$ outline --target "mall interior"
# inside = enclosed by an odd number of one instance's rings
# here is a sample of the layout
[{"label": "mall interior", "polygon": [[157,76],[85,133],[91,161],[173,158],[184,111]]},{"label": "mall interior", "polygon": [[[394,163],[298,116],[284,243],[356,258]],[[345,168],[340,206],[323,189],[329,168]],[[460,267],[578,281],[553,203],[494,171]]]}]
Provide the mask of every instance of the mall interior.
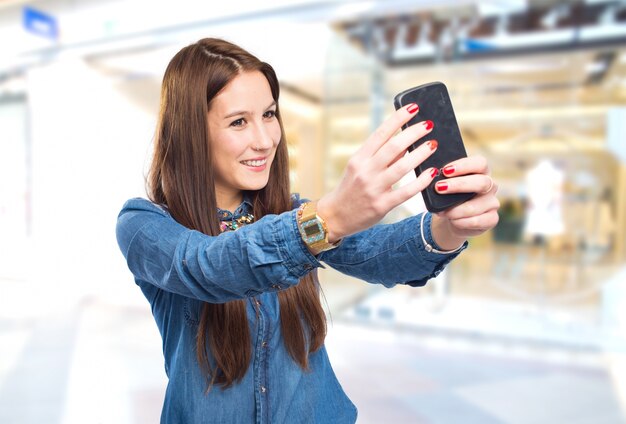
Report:
[{"label": "mall interior", "polygon": [[[470,240],[470,247],[424,287],[382,287],[351,278],[329,268],[319,270],[328,322],[327,350],[339,381],[359,410],[358,423],[499,424],[553,423],[626,424],[626,1],[586,0],[437,1],[409,0],[296,0],[219,2],[120,0],[1,0],[0,5],[0,405],[0,423],[95,423],[138,424],[159,422],[166,383],[160,338],[148,304],[135,284],[115,240],[116,216],[127,198],[146,197],[145,182],[158,110],[161,80],[167,63],[179,49],[203,37],[221,37],[239,44],[276,68],[281,88],[280,104],[290,155],[292,190],[314,200],[335,187],[349,158],[393,109],[393,98],[399,91],[438,80],[448,87],[467,153],[486,157],[498,189],[500,223],[491,231]],[[392,223],[425,210],[419,195],[390,212],[383,221]]]}]

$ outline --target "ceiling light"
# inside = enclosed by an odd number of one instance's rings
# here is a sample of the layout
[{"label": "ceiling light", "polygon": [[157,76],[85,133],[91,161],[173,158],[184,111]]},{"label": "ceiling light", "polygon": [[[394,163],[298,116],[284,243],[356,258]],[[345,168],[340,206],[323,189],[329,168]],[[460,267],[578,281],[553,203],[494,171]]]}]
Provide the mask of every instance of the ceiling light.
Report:
[{"label": "ceiling light", "polygon": [[551,29],[555,28],[560,20],[569,15],[570,11],[570,6],[566,4],[564,5],[559,5],[549,10],[541,19],[541,24],[545,27]]},{"label": "ceiling light", "polygon": [[585,71],[589,74],[594,74],[601,73],[605,71],[607,67],[607,63],[604,61],[600,61],[602,62],[594,61],[596,62],[592,62],[585,65]]},{"label": "ceiling light", "polygon": [[394,50],[404,48],[406,48],[406,39],[408,32],[408,23],[404,22],[400,22],[397,27],[396,33],[394,41]]},{"label": "ceiling light", "polygon": [[562,60],[557,61],[529,62],[506,63],[487,65],[479,67],[479,72],[489,74],[504,74],[527,73],[538,73],[550,71],[560,70],[566,66],[566,61]]},{"label": "ceiling light", "polygon": [[335,19],[353,19],[359,15],[363,15],[372,10],[375,6],[375,2],[371,1],[364,2],[354,2],[341,5],[335,8],[332,12],[332,17]]},{"label": "ceiling light", "polygon": [[477,2],[478,15],[486,17],[491,16],[496,16],[504,13],[509,14],[521,13],[525,12],[528,6],[526,3],[526,0],[510,0],[505,2],[504,1],[492,2]]}]

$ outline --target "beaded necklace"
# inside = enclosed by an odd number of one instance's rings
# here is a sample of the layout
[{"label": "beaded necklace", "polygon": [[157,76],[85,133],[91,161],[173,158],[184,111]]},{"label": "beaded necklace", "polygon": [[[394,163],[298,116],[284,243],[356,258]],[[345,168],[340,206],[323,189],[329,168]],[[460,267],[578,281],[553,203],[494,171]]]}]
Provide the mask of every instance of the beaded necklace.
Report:
[{"label": "beaded necklace", "polygon": [[238,218],[227,221],[221,221],[220,226],[221,232],[232,231],[236,230],[241,227],[248,224],[254,222],[254,215],[248,213],[243,215]]}]

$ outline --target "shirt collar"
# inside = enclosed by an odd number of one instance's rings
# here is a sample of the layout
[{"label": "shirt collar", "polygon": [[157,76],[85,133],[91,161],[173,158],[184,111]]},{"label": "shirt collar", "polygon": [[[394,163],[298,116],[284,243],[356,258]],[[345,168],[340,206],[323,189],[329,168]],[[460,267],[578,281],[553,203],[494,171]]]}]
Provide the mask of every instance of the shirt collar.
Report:
[{"label": "shirt collar", "polygon": [[253,209],[252,200],[250,194],[244,191],[243,199],[242,203],[236,208],[234,212],[225,209],[217,208],[218,214],[218,218],[222,221],[230,221],[235,220],[246,214],[251,214]]}]

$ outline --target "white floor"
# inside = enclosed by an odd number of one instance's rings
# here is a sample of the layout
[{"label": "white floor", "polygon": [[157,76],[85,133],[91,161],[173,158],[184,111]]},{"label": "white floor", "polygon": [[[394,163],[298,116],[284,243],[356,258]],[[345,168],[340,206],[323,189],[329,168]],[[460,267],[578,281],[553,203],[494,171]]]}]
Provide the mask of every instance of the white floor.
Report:
[{"label": "white floor", "polygon": [[[524,307],[469,298],[410,297],[404,289],[380,290],[366,286],[359,299],[351,298],[344,286],[329,283],[324,292],[333,311],[327,346],[340,381],[359,409],[359,423],[544,423],[611,424],[626,423],[620,401],[626,350],[619,350],[619,344],[608,347],[602,334],[594,334],[590,320],[556,318]],[[57,291],[17,281],[0,282],[0,423],[16,424],[45,423],[79,424],[90,423],[141,424],[158,422],[165,383],[161,354],[161,342],[148,306],[134,286],[113,286],[107,291],[80,296],[60,296]],[[558,334],[557,343],[548,343],[548,336]]]}]

